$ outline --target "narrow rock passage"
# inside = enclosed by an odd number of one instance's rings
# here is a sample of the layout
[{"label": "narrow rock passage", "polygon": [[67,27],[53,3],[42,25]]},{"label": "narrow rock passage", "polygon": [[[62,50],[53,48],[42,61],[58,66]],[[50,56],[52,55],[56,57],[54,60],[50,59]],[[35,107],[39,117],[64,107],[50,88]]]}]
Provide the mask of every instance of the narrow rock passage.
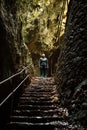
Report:
[{"label": "narrow rock passage", "polygon": [[28,86],[27,87],[22,95],[19,100],[18,106],[17,107],[13,112],[10,118],[10,122],[6,128],[8,128],[10,130],[17,130],[22,129],[20,130],[30,129],[34,128],[35,129],[47,128],[47,130],[66,130],[68,125],[68,122],[64,119],[67,117],[67,113],[66,109],[59,107],[58,102],[58,96],[55,81],[54,83],[54,78],[45,78],[35,77],[37,78],[32,78],[31,84]]}]

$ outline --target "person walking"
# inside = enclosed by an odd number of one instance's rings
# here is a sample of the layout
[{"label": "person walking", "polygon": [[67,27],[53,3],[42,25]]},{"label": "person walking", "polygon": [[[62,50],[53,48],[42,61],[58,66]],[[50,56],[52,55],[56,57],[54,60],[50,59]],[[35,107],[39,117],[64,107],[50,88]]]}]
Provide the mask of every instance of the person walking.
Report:
[{"label": "person walking", "polygon": [[48,62],[48,60],[45,55],[44,53],[43,53],[39,60],[39,64],[40,72],[40,77],[46,77],[47,75]]}]

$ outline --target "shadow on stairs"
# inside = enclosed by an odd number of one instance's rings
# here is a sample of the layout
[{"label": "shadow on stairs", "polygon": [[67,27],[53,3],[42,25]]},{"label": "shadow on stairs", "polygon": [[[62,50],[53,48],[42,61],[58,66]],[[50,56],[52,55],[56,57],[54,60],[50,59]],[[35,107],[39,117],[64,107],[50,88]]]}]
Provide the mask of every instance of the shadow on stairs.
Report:
[{"label": "shadow on stairs", "polygon": [[4,130],[25,130],[36,129],[40,130],[43,128],[49,130],[67,130],[68,122],[64,120],[64,117],[68,118],[67,117],[67,115],[68,111],[60,107],[59,108],[58,101],[58,95],[55,82],[53,77],[49,77],[45,78],[35,77],[36,78],[32,78],[30,85],[25,88],[24,92],[19,99],[19,101],[16,109],[13,110],[11,115],[10,116],[10,120],[6,125],[4,128]]}]

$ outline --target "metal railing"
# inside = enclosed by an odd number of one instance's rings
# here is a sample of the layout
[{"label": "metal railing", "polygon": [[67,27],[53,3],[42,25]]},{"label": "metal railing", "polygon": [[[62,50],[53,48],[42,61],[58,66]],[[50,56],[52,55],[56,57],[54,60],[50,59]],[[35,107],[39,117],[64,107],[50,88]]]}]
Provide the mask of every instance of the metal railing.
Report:
[{"label": "metal railing", "polygon": [[26,77],[19,83],[17,87],[12,90],[4,99],[0,104],[0,107],[13,95],[24,82],[29,78],[30,74],[26,74],[26,73],[28,66],[27,67],[23,67],[25,68],[23,69],[19,72],[11,76],[4,80],[0,82],[0,86],[1,85],[12,79],[17,76],[21,74],[25,71]]}]

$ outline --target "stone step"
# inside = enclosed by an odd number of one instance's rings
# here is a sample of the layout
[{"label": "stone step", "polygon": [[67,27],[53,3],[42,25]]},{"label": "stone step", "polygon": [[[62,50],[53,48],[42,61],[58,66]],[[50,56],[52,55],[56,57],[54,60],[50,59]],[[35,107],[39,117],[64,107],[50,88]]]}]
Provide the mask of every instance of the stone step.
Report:
[{"label": "stone step", "polygon": [[36,95],[41,96],[48,95],[53,96],[51,95],[57,94],[56,91],[52,91],[52,92],[47,91],[43,92],[44,91],[40,92],[37,92],[34,91],[30,92],[26,92],[23,94],[27,95],[28,93],[31,97],[33,95],[38,96]]},{"label": "stone step", "polygon": [[53,100],[47,101],[40,101],[36,100],[38,101],[32,100],[28,101],[30,100],[20,100],[20,104],[33,105],[45,105],[50,104],[48,105],[56,104]]},{"label": "stone step", "polygon": [[23,104],[25,105],[21,104],[19,104],[17,108],[19,110],[28,110],[26,109],[31,110],[37,110],[38,109],[43,110],[47,110],[51,109],[56,110],[54,109],[58,109],[60,108],[56,105],[51,104],[50,107],[48,104],[46,105],[41,106],[43,105],[34,105],[36,104],[33,105],[29,104],[31,105],[25,104],[27,105]]},{"label": "stone step", "polygon": [[51,116],[55,115],[54,114],[58,116],[62,115],[61,114],[61,112],[60,114],[58,109],[52,110],[53,109],[47,110],[43,110],[37,109],[35,110],[15,110],[13,111],[13,115],[18,116],[24,115],[25,116],[35,116],[33,115],[38,116],[46,116],[47,114]]},{"label": "stone step", "polygon": [[11,130],[29,130],[34,128],[35,129],[41,130],[41,128],[43,128],[49,130],[55,130],[54,128],[58,128],[57,130],[63,130],[61,129],[67,126],[62,124],[63,119],[62,112],[59,111],[60,107],[58,105],[58,101],[54,101],[55,97],[58,97],[56,86],[53,81],[46,78],[38,79],[37,77],[37,81],[32,80],[32,83],[27,87],[22,95],[19,99],[19,102],[17,108],[13,111],[11,116],[10,117],[10,122],[8,124],[8,129]]},{"label": "stone step", "polygon": [[53,100],[54,97],[58,97],[58,94],[54,93],[56,94],[48,94],[50,95],[44,94],[44,96],[41,92],[41,94],[38,94],[34,95],[36,94],[32,95],[32,93],[28,94],[30,93],[25,94],[25,93],[19,98],[23,97],[27,98],[25,97],[29,98],[27,97],[34,98],[52,98]]},{"label": "stone step", "polygon": [[20,97],[20,101],[32,101],[30,100],[39,101],[50,101],[54,99],[53,97],[42,97],[38,98],[34,97]]},{"label": "stone step", "polygon": [[46,87],[45,86],[43,87],[44,86],[40,87],[35,86],[37,87],[35,87],[31,86],[33,87],[28,87],[24,90],[27,91],[31,91],[29,90],[34,91],[32,90],[41,91],[47,90],[51,91],[56,89],[55,85],[54,87],[52,86],[48,87],[50,86]]},{"label": "stone step", "polygon": [[40,129],[53,130],[57,130],[55,129],[60,130],[67,130],[68,123],[66,122],[62,123],[61,121],[55,121],[43,123],[36,123],[22,122],[16,122],[18,121],[14,122],[11,121],[8,125],[7,129],[8,128],[10,130],[20,130],[18,129],[23,130],[30,130],[35,129],[42,130]]},{"label": "stone step", "polygon": [[34,89],[34,90],[29,89],[31,90],[26,90],[25,93],[29,93],[27,92],[32,93],[43,93],[41,92],[46,93],[44,92],[49,93],[52,92],[50,93],[57,91],[54,89],[50,89],[52,90],[46,89],[42,90],[38,90]]},{"label": "stone step", "polygon": [[36,123],[44,123],[54,121],[62,120],[62,118],[57,115],[50,116],[48,115],[46,116],[29,116],[31,117],[27,116],[11,116],[10,118],[12,122],[23,122]]}]

